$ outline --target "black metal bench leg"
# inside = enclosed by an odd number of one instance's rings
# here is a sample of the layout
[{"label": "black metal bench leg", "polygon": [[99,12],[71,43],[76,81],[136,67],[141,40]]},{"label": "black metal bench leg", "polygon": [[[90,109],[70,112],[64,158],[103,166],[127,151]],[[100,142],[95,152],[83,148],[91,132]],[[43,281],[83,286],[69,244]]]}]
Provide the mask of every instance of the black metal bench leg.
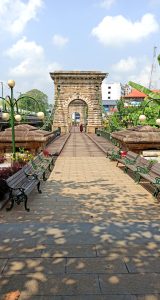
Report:
[{"label": "black metal bench leg", "polygon": [[39,193],[43,193],[42,192],[40,188],[40,180],[37,185],[37,189]]},{"label": "black metal bench leg", "polygon": [[27,204],[28,198],[25,194],[25,196],[24,199],[25,197],[24,203],[25,209],[28,213],[30,210],[27,206]]},{"label": "black metal bench leg", "polygon": [[141,180],[141,176],[136,172],[135,173],[135,181],[138,185],[139,184]]},{"label": "black metal bench leg", "polygon": [[129,167],[125,166],[124,171],[124,173],[128,173],[128,168]]},{"label": "black metal bench leg", "polygon": [[157,198],[160,191],[158,188],[156,188],[153,193],[153,195],[156,199]]},{"label": "black metal bench leg", "polygon": [[50,172],[52,171],[51,167],[51,163],[48,168]]},{"label": "black metal bench leg", "polygon": [[47,180],[45,172],[43,174],[43,180],[46,181]]}]

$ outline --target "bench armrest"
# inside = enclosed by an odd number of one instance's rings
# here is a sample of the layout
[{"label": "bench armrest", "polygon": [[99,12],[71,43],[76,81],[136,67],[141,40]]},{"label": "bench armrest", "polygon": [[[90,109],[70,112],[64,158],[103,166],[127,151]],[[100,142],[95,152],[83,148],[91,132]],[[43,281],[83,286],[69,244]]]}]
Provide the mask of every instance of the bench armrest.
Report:
[{"label": "bench armrest", "polygon": [[33,173],[27,173],[24,169],[24,172],[26,176],[29,180],[32,180],[37,179],[37,174]]},{"label": "bench armrest", "polygon": [[137,172],[140,173],[144,174],[148,174],[149,170],[147,167],[137,166]]},{"label": "bench armrest", "polygon": [[160,184],[160,177],[156,177],[155,180],[155,184]]},{"label": "bench armrest", "polygon": [[116,159],[114,160],[121,158],[121,155],[117,153],[112,153],[111,158],[112,159]]},{"label": "bench armrest", "polygon": [[41,162],[46,161],[50,160],[48,159],[50,158],[44,157],[43,157],[40,155],[38,155],[38,157]]},{"label": "bench armrest", "polygon": [[18,187],[14,188],[9,186],[9,189],[14,191],[15,189],[15,191],[18,190],[22,192],[23,194],[25,189],[20,187]]},{"label": "bench armrest", "polygon": [[127,158],[125,158],[125,163],[131,165],[133,165],[134,164],[136,160]]}]

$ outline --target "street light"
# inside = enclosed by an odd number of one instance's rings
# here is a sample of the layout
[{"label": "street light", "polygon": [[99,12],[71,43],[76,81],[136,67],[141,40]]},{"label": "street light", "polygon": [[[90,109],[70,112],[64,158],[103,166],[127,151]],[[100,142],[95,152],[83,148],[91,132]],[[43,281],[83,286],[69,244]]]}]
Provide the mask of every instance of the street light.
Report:
[{"label": "street light", "polygon": [[146,116],[143,114],[139,116],[139,121],[144,122],[146,120]]},{"label": "street light", "polygon": [[[19,98],[16,100],[14,97],[13,93],[13,89],[15,85],[15,81],[13,80],[8,80],[8,85],[11,91],[11,96],[7,96],[6,98],[0,97],[3,101],[7,102],[10,108],[10,116],[8,112],[3,112],[2,115],[2,119],[6,121],[11,120],[12,136],[12,145],[13,159],[17,158],[16,157],[16,153],[15,136],[15,129],[14,131],[15,120],[18,122],[20,122],[22,117],[18,114],[14,115],[15,108],[15,106],[17,110],[17,104],[20,99],[25,99],[26,97],[30,98],[38,103],[39,102],[35,99],[29,96],[23,96]],[[43,112],[39,112],[38,111],[37,116],[40,120],[43,120],[44,118],[44,114]]]}]

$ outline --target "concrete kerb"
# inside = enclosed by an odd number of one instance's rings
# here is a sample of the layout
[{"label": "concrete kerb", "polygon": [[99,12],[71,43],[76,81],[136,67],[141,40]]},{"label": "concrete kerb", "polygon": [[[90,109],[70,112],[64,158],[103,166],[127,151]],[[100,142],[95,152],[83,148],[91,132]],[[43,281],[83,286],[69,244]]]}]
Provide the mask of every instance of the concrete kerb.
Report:
[{"label": "concrete kerb", "polygon": [[60,154],[62,151],[69,138],[71,134],[72,133],[68,133],[59,151],[58,155],[60,155]]}]

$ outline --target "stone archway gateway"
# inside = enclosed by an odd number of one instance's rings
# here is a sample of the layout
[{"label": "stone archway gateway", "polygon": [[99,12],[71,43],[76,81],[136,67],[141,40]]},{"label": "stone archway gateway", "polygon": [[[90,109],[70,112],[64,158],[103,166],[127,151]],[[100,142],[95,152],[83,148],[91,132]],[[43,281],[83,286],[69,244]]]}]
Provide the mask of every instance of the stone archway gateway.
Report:
[{"label": "stone archway gateway", "polygon": [[69,132],[71,123],[71,113],[75,112],[79,113],[82,121],[86,125],[86,129],[88,133],[94,133],[96,128],[102,127],[102,106],[101,108],[102,98],[101,86],[103,79],[109,74],[96,71],[56,71],[49,74],[54,81],[54,97],[55,105],[53,125],[53,130],[59,127],[61,128],[61,132],[65,133]]},{"label": "stone archway gateway", "polygon": [[[70,120],[70,124],[72,125],[72,123],[76,122],[77,124],[80,123],[84,124],[85,126],[87,125],[88,113],[88,107],[86,103],[82,100],[77,99],[70,102],[70,103],[68,107],[68,120]],[[74,122],[72,122],[73,120],[73,114],[74,116]]]}]

